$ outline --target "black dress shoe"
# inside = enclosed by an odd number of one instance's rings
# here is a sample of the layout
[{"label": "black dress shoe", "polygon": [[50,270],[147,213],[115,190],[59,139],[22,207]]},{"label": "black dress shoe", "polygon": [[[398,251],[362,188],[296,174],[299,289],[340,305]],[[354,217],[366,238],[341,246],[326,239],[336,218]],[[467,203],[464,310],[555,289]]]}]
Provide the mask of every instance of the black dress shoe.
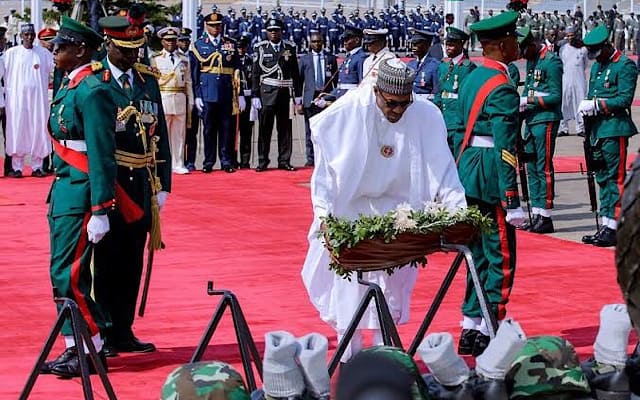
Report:
[{"label": "black dress shoe", "polygon": [[528,231],[530,231],[532,227],[534,227],[537,223],[538,225],[538,220],[542,217],[538,214],[534,214],[532,217],[530,222],[527,222],[517,229]]},{"label": "black dress shoe", "polygon": [[463,329],[459,340],[458,347],[458,354],[463,355],[471,355],[473,351],[475,341],[478,334],[480,334],[479,330],[469,329]]},{"label": "black dress shoe", "polygon": [[55,359],[50,361],[45,361],[45,363],[41,366],[40,371],[41,374],[51,374],[53,368],[57,365],[68,362],[71,358],[78,354],[75,346],[73,346],[68,348]]},{"label": "black dress shoe", "polygon": [[258,165],[255,170],[257,172],[263,172],[267,170],[267,166],[265,165]]},{"label": "black dress shoe", "polygon": [[306,167],[314,167],[314,162],[312,161],[308,161],[303,165]]},{"label": "black dress shoe", "polygon": [[118,352],[110,345],[106,343],[104,343],[102,351],[104,352],[105,356],[106,357],[110,358],[111,357],[116,357],[118,356]]},{"label": "black dress shoe", "polygon": [[581,241],[585,244],[593,244],[595,240],[599,237],[600,234],[605,228],[603,225],[595,234],[591,235],[586,235],[582,237]]},{"label": "black dress shoe", "polygon": [[278,169],[283,170],[290,171],[294,171],[297,169],[295,168],[289,164],[280,164],[279,166],[278,164]]},{"label": "black dress shoe", "polygon": [[616,231],[608,227],[604,227],[601,231],[598,237],[594,239],[592,244],[599,247],[610,247],[615,246],[617,242],[616,239]]},{"label": "black dress shoe", "polygon": [[16,178],[22,178],[23,176],[22,171],[20,170],[16,170],[12,173],[11,177]]},{"label": "black dress shoe", "polygon": [[206,165],[208,166],[203,166],[203,170],[202,168],[203,173],[211,173],[213,170],[213,166]]},{"label": "black dress shoe", "polygon": [[593,359],[590,359],[580,364],[581,368],[589,383],[593,395],[598,399],[620,399],[624,398],[628,399],[630,395],[629,390],[629,379],[623,367],[617,368],[611,365],[601,364]]},{"label": "black dress shoe", "polygon": [[239,166],[239,168],[244,169],[250,169],[250,164],[248,163],[240,163]]},{"label": "black dress shoe", "polygon": [[528,230],[533,233],[545,234],[550,233],[554,233],[554,226],[551,218],[549,217],[540,216],[536,224],[535,224]]},{"label": "black dress shoe", "polygon": [[146,353],[153,352],[157,349],[153,343],[148,343],[139,341],[136,337],[133,337],[128,340],[122,341],[109,341],[109,344],[114,351],[126,353],[126,352],[137,353]]},{"label": "black dress shoe", "polygon": [[187,164],[186,167],[188,171],[189,169],[189,172],[194,172],[195,170],[196,169],[194,164]]},{"label": "black dress shoe", "polygon": [[42,177],[46,177],[46,174],[40,169],[35,169],[37,170],[32,171],[31,175],[32,177],[36,177],[40,178]]},{"label": "black dress shoe", "polygon": [[221,169],[227,173],[235,173],[236,171],[236,169],[232,167],[229,166],[225,167],[224,167]]},{"label": "black dress shoe", "polygon": [[472,355],[472,356],[477,357],[481,355],[485,350],[488,346],[490,342],[490,336],[482,334],[483,333],[478,332],[476,336],[473,348]]},{"label": "black dress shoe", "polygon": [[[51,370],[51,373],[58,376],[65,378],[72,378],[81,376],[79,354],[78,356],[77,352],[66,362],[55,365]],[[86,355],[90,374],[96,374],[97,371],[92,362],[88,354]],[[99,359],[103,364],[106,372],[107,366],[106,358],[103,351],[100,351],[98,354]]]}]

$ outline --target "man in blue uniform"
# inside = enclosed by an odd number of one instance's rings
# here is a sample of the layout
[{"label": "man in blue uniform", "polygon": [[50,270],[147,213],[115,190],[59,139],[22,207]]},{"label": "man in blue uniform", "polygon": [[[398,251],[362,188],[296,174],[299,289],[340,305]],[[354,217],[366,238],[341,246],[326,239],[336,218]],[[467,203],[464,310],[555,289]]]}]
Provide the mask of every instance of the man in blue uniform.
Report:
[{"label": "man in blue uniform", "polygon": [[297,52],[302,52],[303,48],[304,32],[304,27],[302,21],[301,21],[299,12],[296,11],[293,18],[291,22],[291,26],[292,34],[291,36],[296,46]]},{"label": "man in blue uniform", "polygon": [[338,84],[336,88],[332,93],[337,97],[344,95],[348,90],[357,87],[363,78],[363,65],[364,61],[367,57],[367,53],[362,48],[363,31],[358,28],[347,26],[343,35],[344,44],[346,51],[346,55],[339,69],[338,80]]},{"label": "man in blue uniform", "polygon": [[433,99],[438,90],[438,67],[441,62],[427,55],[434,35],[431,31],[419,30],[415,30],[411,39],[412,51],[416,58],[408,63],[408,66],[417,71],[414,86],[414,93],[418,96],[425,97],[430,100]]},{"label": "man in blue uniform", "polygon": [[216,159],[216,150],[220,156],[221,169],[228,173],[235,172],[234,136],[230,128],[234,101],[239,102],[235,105],[242,111],[245,105],[244,97],[234,93],[232,81],[235,72],[239,67],[237,52],[234,43],[221,35],[222,29],[222,14],[212,13],[205,17],[206,32],[196,41],[190,54],[192,79],[195,95],[195,104],[203,119],[204,156],[203,167],[203,172],[208,173],[212,172]]},{"label": "man in blue uniform", "polygon": [[329,47],[329,51],[333,54],[338,54],[340,47],[340,40],[341,28],[339,20],[339,15],[335,12],[332,17],[328,22]]}]

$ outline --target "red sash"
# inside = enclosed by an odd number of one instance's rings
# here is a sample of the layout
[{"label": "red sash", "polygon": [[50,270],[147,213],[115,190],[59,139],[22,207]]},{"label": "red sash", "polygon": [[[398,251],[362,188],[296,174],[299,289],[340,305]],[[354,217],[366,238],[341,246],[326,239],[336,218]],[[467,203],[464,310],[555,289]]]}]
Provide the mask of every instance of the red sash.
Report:
[{"label": "red sash", "polygon": [[494,89],[503,84],[507,84],[509,81],[507,77],[504,73],[499,73],[488,80],[481,86],[472,104],[466,128],[464,138],[455,164],[458,164],[463,152],[468,145],[474,125],[485,101],[488,96]]}]

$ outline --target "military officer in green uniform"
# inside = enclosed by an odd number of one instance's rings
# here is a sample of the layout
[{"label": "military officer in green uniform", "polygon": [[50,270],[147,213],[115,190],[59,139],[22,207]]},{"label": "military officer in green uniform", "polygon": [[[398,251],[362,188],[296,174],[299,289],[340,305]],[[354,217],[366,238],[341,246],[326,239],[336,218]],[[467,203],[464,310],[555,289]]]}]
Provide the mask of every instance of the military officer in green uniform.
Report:
[{"label": "military officer in green uniform", "polygon": [[136,338],[132,329],[142,270],[145,245],[148,232],[150,250],[158,250],[161,246],[159,214],[171,189],[171,161],[167,129],[158,82],[159,72],[147,65],[136,63],[139,48],[145,44],[143,30],[126,17],[111,16],[102,18],[99,22],[105,33],[107,55],[101,62],[104,69],[101,78],[110,88],[118,109],[118,114],[115,122],[117,181],[143,212],[143,217],[135,221],[128,220],[120,213],[112,213],[110,217],[111,231],[97,247],[94,265],[96,276],[95,293],[97,302],[106,310],[111,325],[105,330],[105,354],[110,356],[120,352],[150,352],[155,350],[153,343],[144,343]]},{"label": "military officer in green uniform", "polygon": [[[51,256],[50,271],[52,284],[61,296],[74,299],[88,326],[94,345],[104,361],[99,330],[105,327],[102,311],[91,296],[92,278],[90,266],[94,245],[99,242],[110,229],[107,213],[115,208],[115,182],[116,170],[114,129],[117,109],[108,87],[98,76],[98,68],[91,65],[91,58],[102,41],[100,35],[73,19],[63,16],[60,30],[53,41],[55,47],[53,52],[57,68],[68,73],[52,102],[49,122],[55,150],[53,165],[56,176],[48,196]],[[66,320],[62,328],[66,349],[57,359],[45,363],[41,371],[65,377],[79,377],[79,358],[73,336],[70,321]]]},{"label": "military officer in green uniform", "polygon": [[439,64],[438,71],[438,91],[434,99],[434,103],[441,109],[447,128],[447,138],[449,146],[455,156],[463,137],[464,130],[458,109],[458,91],[461,83],[476,66],[463,52],[465,44],[469,38],[468,34],[454,27],[446,27],[446,50],[448,59]]},{"label": "military officer in green uniform", "polygon": [[585,36],[584,43],[588,51],[588,57],[595,60],[590,72],[588,98],[580,103],[578,111],[593,121],[586,124],[591,126],[591,143],[594,149],[594,155],[602,166],[596,173],[596,180],[599,186],[599,214],[602,220],[601,227],[597,233],[582,237],[583,243],[592,244],[603,247],[614,246],[616,242],[617,219],[620,213],[620,202],[626,171],[627,150],[629,138],[637,133],[637,129],[631,117],[630,109],[635,91],[638,72],[634,62],[613,47],[609,40],[609,33],[604,25],[600,25]]},{"label": "military officer in green uniform", "polygon": [[[507,64],[519,58],[516,25],[518,12],[506,12],[473,24],[470,28],[478,37],[482,45],[485,59],[483,64],[471,72],[460,86],[458,103],[462,126],[466,127],[463,140],[456,158],[462,183],[465,189],[468,205],[477,205],[482,212],[491,216],[494,222],[490,233],[485,233],[471,245],[474,260],[482,283],[488,296],[490,310],[498,320],[504,319],[515,272],[515,227],[524,223],[524,212],[520,206],[517,186],[516,149],[519,95],[508,74]],[[461,354],[480,355],[489,343],[488,328],[489,321],[482,320],[477,294],[469,277],[462,310],[463,315],[462,332],[458,349]]]},{"label": "military officer in green uniform", "polygon": [[523,27],[519,31],[523,38],[520,45],[521,53],[526,61],[526,74],[524,90],[520,99],[520,109],[526,123],[524,134],[525,152],[535,155],[531,161],[527,162],[528,179],[533,218],[530,225],[526,226],[527,231],[538,233],[554,233],[554,228],[551,216],[553,205],[555,181],[554,176],[553,158],[558,130],[561,118],[563,65],[561,60],[549,47],[533,37],[528,27]]}]

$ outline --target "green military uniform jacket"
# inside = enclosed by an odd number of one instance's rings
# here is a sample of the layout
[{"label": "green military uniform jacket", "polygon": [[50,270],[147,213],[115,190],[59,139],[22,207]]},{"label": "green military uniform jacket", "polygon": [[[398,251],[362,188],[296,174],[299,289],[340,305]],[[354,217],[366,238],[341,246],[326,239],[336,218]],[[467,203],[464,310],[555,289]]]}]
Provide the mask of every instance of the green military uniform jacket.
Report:
[{"label": "green military uniform jacket", "polygon": [[522,95],[528,97],[532,97],[534,102],[527,105],[525,121],[529,125],[545,122],[558,121],[562,119],[562,114],[561,110],[562,102],[562,83],[563,67],[561,59],[546,46],[543,45],[535,60],[527,60],[526,67],[526,74],[524,90]]},{"label": "green military uniform jacket", "polygon": [[520,206],[517,185],[516,160],[515,156],[517,135],[519,96],[515,86],[511,83],[504,65],[486,58],[484,64],[470,73],[461,86],[459,93],[459,110],[464,127],[468,124],[472,106],[483,84],[498,74],[504,74],[508,83],[497,86],[485,99],[472,130],[472,135],[493,137],[494,148],[471,147],[467,146],[460,156],[455,155],[459,160],[459,174],[467,196],[481,200],[490,204],[500,204],[505,208],[516,208]]},{"label": "green military uniform jacket", "polygon": [[520,73],[518,67],[515,63],[516,62],[512,62],[508,64],[508,74],[511,80],[513,85],[516,87],[520,86]]},{"label": "green military uniform jacket", "polygon": [[87,154],[89,170],[87,174],[71,166],[56,153],[52,159],[56,177],[51,188],[48,199],[50,217],[79,214],[90,212],[95,215],[104,215],[115,206],[115,186],[116,164],[114,156],[115,147],[114,124],[116,107],[108,86],[102,83],[88,65],[88,75],[79,74],[58,90],[52,102],[49,123],[50,130],[54,138],[64,145],[66,140],[74,140],[74,145],[86,141],[86,151],[80,151]]},{"label": "green military uniform jacket", "polygon": [[463,57],[456,63],[451,60],[446,60],[439,64],[438,69],[438,89],[433,102],[441,109],[446,125],[448,131],[464,131],[464,127],[462,124],[462,120],[458,111],[458,93],[460,85],[470,72],[476,68],[475,64],[465,57]]},{"label": "green military uniform jacket", "polygon": [[[132,94],[130,99],[124,90],[113,76],[106,57],[101,63],[103,70],[100,77],[104,82],[108,83],[120,115],[115,125],[117,172],[117,181],[131,198],[136,203],[144,210],[145,220],[150,221],[151,214],[151,198],[154,192],[162,191],[171,192],[171,160],[166,121],[162,105],[161,95],[157,81],[157,71],[146,65],[136,64],[133,70]],[[130,104],[138,111],[145,130],[145,140],[143,140],[135,115],[128,118],[123,117],[123,112]],[[141,159],[147,161],[147,167],[132,167],[130,162],[139,163]],[[156,165],[149,160],[154,147]],[[155,176],[150,180],[150,173]],[[150,185],[155,184],[155,189]]]},{"label": "green military uniform jacket", "polygon": [[598,116],[593,122],[592,128],[596,138],[617,137],[629,137],[634,135],[638,132],[630,114],[630,108],[632,104],[637,82],[637,68],[634,62],[616,50],[609,61],[604,63],[594,62],[590,74],[588,99],[595,99],[595,103],[598,110]]}]

